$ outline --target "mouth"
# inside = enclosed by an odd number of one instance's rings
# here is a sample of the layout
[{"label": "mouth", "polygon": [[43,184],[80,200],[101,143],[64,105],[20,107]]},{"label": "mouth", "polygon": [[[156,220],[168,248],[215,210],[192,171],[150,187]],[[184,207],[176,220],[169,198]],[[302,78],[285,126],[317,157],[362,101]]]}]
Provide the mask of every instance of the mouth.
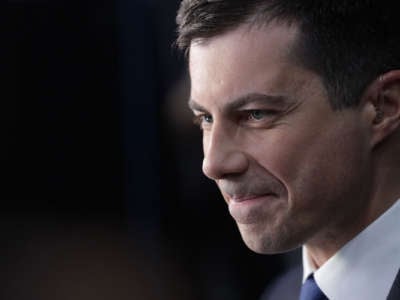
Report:
[{"label": "mouth", "polygon": [[242,196],[232,195],[234,196],[228,195],[228,203],[230,202],[239,203],[247,201],[255,200],[259,198],[272,197],[276,197],[277,195],[273,193],[264,193],[264,194],[246,195]]},{"label": "mouth", "polygon": [[246,224],[252,224],[256,223],[263,222],[266,216],[265,214],[267,211],[271,212],[277,202],[278,195],[271,193],[267,193],[265,194],[240,196],[233,196],[228,198],[227,201],[230,214],[234,218],[237,223]]}]

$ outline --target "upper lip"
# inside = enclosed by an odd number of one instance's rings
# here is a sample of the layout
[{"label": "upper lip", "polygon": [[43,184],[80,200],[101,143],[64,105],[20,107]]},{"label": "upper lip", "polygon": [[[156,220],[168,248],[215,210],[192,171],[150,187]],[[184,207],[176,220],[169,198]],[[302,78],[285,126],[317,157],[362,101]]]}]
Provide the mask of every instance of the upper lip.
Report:
[{"label": "upper lip", "polygon": [[217,182],[218,185],[226,200],[236,202],[241,202],[252,199],[261,197],[270,196],[276,196],[281,194],[281,190],[279,185],[271,179],[272,180],[265,179],[262,181],[258,181],[254,179],[250,179],[248,180],[242,180],[238,181],[230,180],[221,180]]}]

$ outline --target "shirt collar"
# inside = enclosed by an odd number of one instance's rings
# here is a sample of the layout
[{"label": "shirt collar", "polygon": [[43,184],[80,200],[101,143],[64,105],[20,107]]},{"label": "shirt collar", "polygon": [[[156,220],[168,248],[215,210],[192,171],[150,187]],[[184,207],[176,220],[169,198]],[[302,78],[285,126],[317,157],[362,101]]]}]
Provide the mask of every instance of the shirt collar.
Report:
[{"label": "shirt collar", "polygon": [[305,246],[303,246],[302,256],[303,264],[303,278],[302,282],[304,283],[311,273],[315,272],[316,268],[315,266],[309,257],[307,253],[307,250]]},{"label": "shirt collar", "polygon": [[400,236],[397,231],[400,225],[400,198],[394,205],[366,228],[358,235],[344,246],[317,270],[308,256],[306,247],[303,246],[303,283],[312,272],[318,285],[325,294],[332,300],[363,299],[365,300],[386,299],[400,266]]}]

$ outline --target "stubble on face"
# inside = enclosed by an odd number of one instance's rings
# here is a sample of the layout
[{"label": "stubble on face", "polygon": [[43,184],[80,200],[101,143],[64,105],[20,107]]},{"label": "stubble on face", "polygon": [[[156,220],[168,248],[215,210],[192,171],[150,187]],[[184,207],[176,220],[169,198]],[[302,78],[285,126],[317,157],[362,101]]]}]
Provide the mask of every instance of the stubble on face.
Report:
[{"label": "stubble on face", "polygon": [[[192,44],[190,52],[190,69],[192,85],[191,97],[213,121],[204,131],[203,138],[205,161],[205,174],[217,183],[228,205],[231,215],[236,221],[243,239],[249,248],[260,253],[274,253],[290,250],[310,240],[337,240],[342,230],[352,224],[353,212],[359,211],[362,206],[358,200],[364,195],[361,185],[366,158],[364,153],[365,139],[357,119],[357,111],[334,112],[330,107],[326,93],[319,76],[293,63],[287,56],[298,35],[296,27],[272,24],[262,28],[249,28],[245,26],[209,40],[206,44]],[[271,114],[267,113],[261,123],[239,120],[234,113],[226,111],[225,107],[229,106],[242,95],[251,93],[280,95],[294,103],[293,109],[286,112],[268,104],[262,105],[253,103],[239,109],[241,113],[251,110],[277,110]],[[215,156],[230,163],[219,163]]]}]

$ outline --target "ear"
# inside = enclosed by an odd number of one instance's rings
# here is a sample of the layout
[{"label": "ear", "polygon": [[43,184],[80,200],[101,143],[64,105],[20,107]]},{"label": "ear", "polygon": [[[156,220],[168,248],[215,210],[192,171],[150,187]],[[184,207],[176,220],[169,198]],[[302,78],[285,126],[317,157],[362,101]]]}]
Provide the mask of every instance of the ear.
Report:
[{"label": "ear", "polygon": [[400,70],[393,70],[382,75],[369,86],[365,95],[367,100],[364,107],[369,120],[371,131],[371,146],[374,147],[383,141],[394,132],[400,128]]}]

